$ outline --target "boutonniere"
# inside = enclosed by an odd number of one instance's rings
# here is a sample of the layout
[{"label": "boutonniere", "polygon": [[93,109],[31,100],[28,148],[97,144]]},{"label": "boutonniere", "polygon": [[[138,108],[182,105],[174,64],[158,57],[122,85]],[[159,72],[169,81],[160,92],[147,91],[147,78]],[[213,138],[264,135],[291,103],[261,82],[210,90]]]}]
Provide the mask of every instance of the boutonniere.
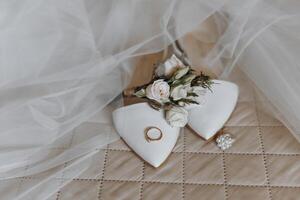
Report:
[{"label": "boutonniere", "polygon": [[137,97],[146,99],[151,107],[157,110],[163,109],[165,112],[165,117],[169,124],[174,127],[183,127],[187,124],[188,120],[188,112],[186,108],[191,104],[199,104],[203,103],[203,98],[202,98],[207,90],[211,90],[211,86],[213,82],[210,77],[202,73],[198,74],[190,66],[186,66],[174,55],[169,59],[159,65],[155,70],[153,78],[149,83],[142,86],[137,87],[133,89],[133,95]]}]

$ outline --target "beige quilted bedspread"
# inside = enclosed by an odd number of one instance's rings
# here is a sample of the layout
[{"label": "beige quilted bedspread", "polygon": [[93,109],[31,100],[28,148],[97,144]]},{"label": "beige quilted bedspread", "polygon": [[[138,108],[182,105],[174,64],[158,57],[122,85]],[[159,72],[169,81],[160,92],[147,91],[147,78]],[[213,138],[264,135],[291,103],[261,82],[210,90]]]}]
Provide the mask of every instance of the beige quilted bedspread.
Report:
[{"label": "beige quilted bedspread", "polygon": [[103,177],[99,182],[101,186],[98,194],[101,199],[126,199],[130,200],[137,199],[154,200],[158,199],[175,200],[180,199],[193,200],[220,200],[224,199],[233,200],[295,200],[300,199],[300,146],[287,129],[274,119],[263,113],[257,112],[256,107],[260,102],[256,101],[251,90],[246,93],[254,101],[240,101],[234,113],[226,126],[226,130],[237,137],[233,147],[223,152],[217,148],[214,142],[206,142],[187,129],[181,135],[173,152],[165,163],[156,170],[136,156],[121,140],[109,146],[104,156]]},{"label": "beige quilted bedspread", "polygon": [[[183,131],[172,153],[165,163],[157,169],[150,166],[133,153],[122,140],[109,145],[106,149],[98,153],[89,172],[83,174],[55,194],[51,199],[64,200],[95,200],[99,199],[108,200],[216,200],[226,199],[231,200],[295,200],[300,199],[300,145],[282,124],[267,114],[260,111],[256,108],[264,103],[262,99],[257,98],[256,94],[248,81],[238,75],[232,79],[240,85],[240,96],[238,104],[233,114],[226,125],[226,131],[234,135],[236,140],[232,148],[225,151],[219,150],[213,141],[206,142],[187,129]],[[25,177],[20,179],[0,182],[1,195],[6,191],[17,192],[35,183],[35,179],[31,177]],[[8,181],[13,181],[14,187],[8,187]],[[2,195],[1,200],[10,198]],[[69,178],[65,173],[62,178]],[[75,135],[72,142],[77,140]]]},{"label": "beige quilted bedspread", "polygon": [[[258,109],[265,101],[257,96],[257,93],[244,75],[237,71],[230,79],[240,86],[240,95],[237,107],[226,125],[225,130],[235,136],[236,140],[233,147],[223,152],[217,148],[214,141],[206,142],[187,129],[183,131],[171,155],[161,167],[155,169],[146,163],[132,152],[125,143],[121,140],[109,145],[105,152],[99,154],[97,168],[101,174],[98,179],[89,178],[84,176],[64,188],[58,196],[59,200],[73,199],[104,200],[185,200],[295,200],[300,199],[300,145],[284,126],[274,118]],[[143,70],[136,70],[136,78],[131,85],[138,85],[145,81],[152,69],[143,67]],[[141,65],[148,63],[153,63],[154,57],[148,56],[141,61]]]}]

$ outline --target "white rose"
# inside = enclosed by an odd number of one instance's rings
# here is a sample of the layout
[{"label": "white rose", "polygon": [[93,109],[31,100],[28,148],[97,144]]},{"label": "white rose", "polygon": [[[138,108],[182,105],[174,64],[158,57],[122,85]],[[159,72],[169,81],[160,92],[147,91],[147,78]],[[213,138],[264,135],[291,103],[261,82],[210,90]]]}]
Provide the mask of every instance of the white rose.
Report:
[{"label": "white rose", "polygon": [[184,64],[174,55],[172,55],[171,58],[167,59],[163,64],[159,65],[155,72],[157,76],[165,76],[167,77],[171,75],[175,72],[175,70],[179,68],[183,68],[184,66]]},{"label": "white rose", "polygon": [[161,103],[167,101],[169,101],[168,100],[170,93],[170,87],[167,82],[166,83],[163,79],[159,79],[159,80],[154,81],[151,85],[147,86],[146,91],[146,97],[150,99],[154,100]]},{"label": "white rose", "polygon": [[189,89],[189,86],[187,85],[180,85],[172,89],[171,94],[170,96],[176,101],[187,97],[187,93]]},{"label": "white rose", "polygon": [[188,120],[188,111],[181,107],[172,107],[171,109],[166,112],[166,119],[169,124],[173,127],[183,127],[187,124]]}]

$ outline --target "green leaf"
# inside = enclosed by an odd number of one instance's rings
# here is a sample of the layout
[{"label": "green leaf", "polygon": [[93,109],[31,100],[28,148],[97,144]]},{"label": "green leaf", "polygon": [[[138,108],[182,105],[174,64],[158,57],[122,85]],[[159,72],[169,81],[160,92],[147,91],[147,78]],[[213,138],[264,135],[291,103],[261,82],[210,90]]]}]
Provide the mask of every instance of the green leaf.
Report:
[{"label": "green leaf", "polygon": [[200,103],[191,99],[181,99],[180,101],[185,103],[188,104],[198,104]]},{"label": "green leaf", "polygon": [[198,97],[199,95],[193,92],[189,92],[188,91],[187,96],[194,97]]},{"label": "green leaf", "polygon": [[137,91],[134,93],[135,96],[141,98],[146,97],[146,90],[145,89],[141,89]]},{"label": "green leaf", "polygon": [[177,69],[177,71],[175,71],[172,77],[172,79],[177,80],[179,79],[188,73],[189,73],[190,69],[190,67],[188,66],[185,67]]}]

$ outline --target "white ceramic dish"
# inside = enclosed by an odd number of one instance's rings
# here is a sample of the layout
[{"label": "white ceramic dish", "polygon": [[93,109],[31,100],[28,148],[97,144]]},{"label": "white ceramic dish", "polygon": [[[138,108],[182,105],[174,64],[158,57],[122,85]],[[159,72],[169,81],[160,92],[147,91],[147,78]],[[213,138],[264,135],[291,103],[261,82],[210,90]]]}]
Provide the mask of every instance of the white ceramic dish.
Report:
[{"label": "white ceramic dish", "polygon": [[[132,105],[126,106],[118,109],[113,112],[113,121],[116,129],[119,134],[130,147],[143,159],[153,166],[158,167],[164,162],[171,152],[175,145],[179,135],[180,129],[171,127],[165,120],[163,111],[157,111],[153,109],[146,103],[140,103]],[[151,127],[153,126],[158,128],[163,132],[163,136],[160,141],[155,141],[147,142],[144,132],[147,127]]]},{"label": "white ceramic dish", "polygon": [[217,84],[212,84],[212,92],[207,91],[204,97],[205,99],[205,104],[198,106],[196,106],[189,110],[189,119],[188,123],[189,127],[193,129],[198,135],[207,140],[213,137],[224,125],[229,118],[233,111],[236,105],[238,97],[238,87],[236,84],[226,81],[216,80],[212,80]]}]

